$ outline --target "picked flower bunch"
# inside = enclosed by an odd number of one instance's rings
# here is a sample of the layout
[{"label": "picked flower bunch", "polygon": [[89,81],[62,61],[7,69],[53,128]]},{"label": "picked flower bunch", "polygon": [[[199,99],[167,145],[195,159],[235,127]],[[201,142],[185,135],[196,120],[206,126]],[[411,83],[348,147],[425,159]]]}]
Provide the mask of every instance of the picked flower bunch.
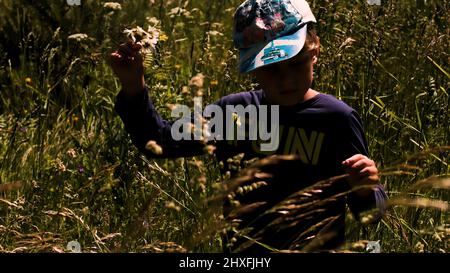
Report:
[{"label": "picked flower bunch", "polygon": [[129,29],[125,29],[122,33],[126,34],[127,38],[131,40],[135,43],[140,44],[142,47],[139,53],[143,56],[144,60],[144,65],[148,65],[149,60],[151,60],[152,53],[155,51],[160,35],[159,31],[155,27],[149,26],[146,32],[141,26],[136,26],[135,28]]}]

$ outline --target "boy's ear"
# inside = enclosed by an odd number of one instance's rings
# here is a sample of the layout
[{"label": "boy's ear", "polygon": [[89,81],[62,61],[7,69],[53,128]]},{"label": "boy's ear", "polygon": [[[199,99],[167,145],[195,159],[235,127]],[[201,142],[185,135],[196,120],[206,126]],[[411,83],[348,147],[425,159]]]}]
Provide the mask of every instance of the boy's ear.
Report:
[{"label": "boy's ear", "polygon": [[313,53],[313,57],[312,58],[313,64],[316,64],[317,63],[320,50],[319,47],[315,49],[314,49],[312,53]]},{"label": "boy's ear", "polygon": [[318,55],[316,54],[314,54],[312,58],[312,62],[314,66],[317,62],[318,60]]}]

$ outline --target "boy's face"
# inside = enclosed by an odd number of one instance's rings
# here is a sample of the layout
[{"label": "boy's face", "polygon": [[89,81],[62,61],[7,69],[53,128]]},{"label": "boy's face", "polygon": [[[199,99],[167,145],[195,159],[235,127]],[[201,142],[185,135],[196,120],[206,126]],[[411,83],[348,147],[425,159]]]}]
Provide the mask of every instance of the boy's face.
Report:
[{"label": "boy's face", "polygon": [[314,49],[305,52],[301,52],[291,59],[259,68],[252,72],[251,73],[260,85],[264,92],[268,100],[271,104],[275,104],[283,106],[290,106],[298,103],[304,100],[304,96],[311,86],[313,79],[313,66],[317,63],[318,49]]}]

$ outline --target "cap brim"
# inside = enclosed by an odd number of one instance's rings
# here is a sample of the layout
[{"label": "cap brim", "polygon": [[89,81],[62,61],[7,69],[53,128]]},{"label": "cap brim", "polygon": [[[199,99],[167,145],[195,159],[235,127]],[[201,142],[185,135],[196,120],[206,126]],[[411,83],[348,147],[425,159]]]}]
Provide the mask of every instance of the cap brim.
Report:
[{"label": "cap brim", "polygon": [[241,73],[248,73],[263,66],[287,60],[297,55],[302,49],[305,43],[307,31],[307,24],[293,34],[280,37],[264,45],[247,49],[240,50],[240,58],[239,69]]}]

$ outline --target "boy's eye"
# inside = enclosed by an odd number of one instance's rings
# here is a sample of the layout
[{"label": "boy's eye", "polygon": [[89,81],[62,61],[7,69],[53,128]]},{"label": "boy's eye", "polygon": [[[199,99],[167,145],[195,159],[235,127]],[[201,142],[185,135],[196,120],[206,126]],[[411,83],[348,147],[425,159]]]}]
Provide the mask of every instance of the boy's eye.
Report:
[{"label": "boy's eye", "polygon": [[306,62],[305,60],[300,60],[302,61],[296,61],[291,64],[296,67],[303,66],[307,63]]},{"label": "boy's eye", "polygon": [[299,66],[304,64],[306,62],[302,61],[297,61],[292,64],[295,66]]},{"label": "boy's eye", "polygon": [[264,67],[263,68],[264,71],[268,72],[272,72],[278,70],[280,68],[278,64],[272,64],[268,65]]}]

